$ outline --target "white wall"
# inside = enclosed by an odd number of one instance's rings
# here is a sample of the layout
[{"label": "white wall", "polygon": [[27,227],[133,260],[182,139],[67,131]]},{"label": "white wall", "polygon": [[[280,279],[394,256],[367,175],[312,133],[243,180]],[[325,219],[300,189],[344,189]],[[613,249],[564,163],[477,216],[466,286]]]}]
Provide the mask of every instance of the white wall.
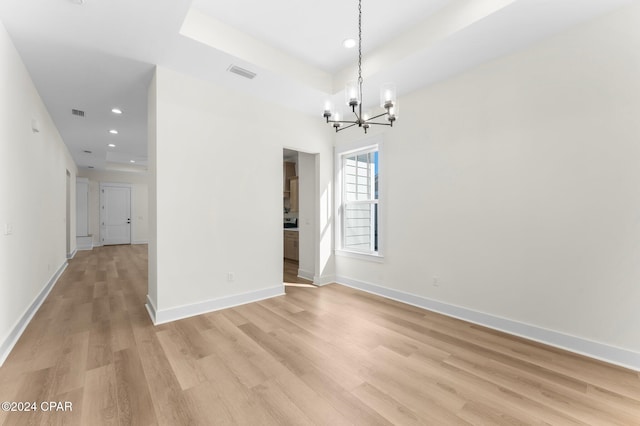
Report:
[{"label": "white wall", "polygon": [[[518,53],[486,64],[437,85],[402,97],[402,113],[394,128],[385,130],[384,182],[386,186],[384,213],[385,261],[379,264],[342,257],[335,259],[338,279],[355,285],[374,284],[379,292],[420,300],[442,302],[520,324],[531,325],[544,336],[559,333],[561,342],[577,336],[576,344],[604,349],[597,356],[604,358],[618,349],[627,350],[628,361],[614,360],[640,369],[640,166],[640,7],[636,5],[567,31]],[[340,133],[337,144],[344,144],[363,136],[357,131]],[[438,277],[439,287],[433,286],[433,278]]]},{"label": "white wall", "polygon": [[[318,192],[324,196],[324,212],[331,212],[332,149],[330,129],[320,120],[278,107],[230,90],[158,66],[155,82],[150,89],[150,104],[156,96],[155,115],[149,119],[155,139],[150,142],[150,172],[156,174],[155,193],[149,197],[156,206],[157,236],[150,238],[150,266],[156,264],[157,271],[150,272],[149,297],[160,314],[156,321],[187,315],[249,299],[263,291],[282,291],[283,234],[282,229],[282,147],[308,152],[317,152],[320,156]],[[330,215],[319,215],[323,232],[318,238],[323,250],[317,257],[323,262],[315,273],[327,279],[333,279],[332,234]],[[226,281],[228,272],[236,274],[233,282]]]},{"label": "white wall", "polygon": [[89,232],[92,236],[94,246],[100,246],[100,228],[99,189],[100,183],[126,183],[131,184],[132,188],[131,220],[132,224],[132,243],[148,243],[148,220],[149,216],[148,209],[148,186],[149,178],[147,172],[132,172],[95,170],[83,168],[78,171],[78,176],[89,179]]},{"label": "white wall", "polygon": [[317,254],[316,227],[317,205],[318,195],[316,190],[317,186],[316,179],[316,155],[298,152],[299,199],[299,214],[298,218],[299,238],[299,268],[298,275],[309,279],[313,279],[315,268]]},{"label": "white wall", "polygon": [[[75,180],[77,169],[46,109],[24,65],[3,25],[0,23],[0,142],[0,364],[28,319],[41,292],[54,282],[56,275],[66,264],[66,170],[71,174],[71,198],[70,226],[71,251],[75,251]],[[40,124],[40,133],[32,133],[32,119],[37,119]],[[11,235],[4,235],[6,223],[14,229]]]},{"label": "white wall", "polygon": [[148,154],[148,175],[149,179],[148,194],[148,213],[149,217],[148,224],[148,287],[147,303],[152,305],[151,307],[155,313],[158,298],[157,295],[157,257],[157,177],[156,166],[157,160],[156,156],[157,122],[157,92],[156,77],[154,73],[148,89],[147,121],[148,125],[148,142],[147,146]]}]

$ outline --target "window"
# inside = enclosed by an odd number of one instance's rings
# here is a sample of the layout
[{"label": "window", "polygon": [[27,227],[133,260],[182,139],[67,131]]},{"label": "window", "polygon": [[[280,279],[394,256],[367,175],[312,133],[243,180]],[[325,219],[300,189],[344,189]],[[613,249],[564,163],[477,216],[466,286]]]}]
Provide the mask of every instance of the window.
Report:
[{"label": "window", "polygon": [[338,153],[336,158],[339,168],[337,181],[339,185],[338,192],[339,200],[337,204],[340,221],[338,232],[338,249],[343,251],[378,256],[380,255],[379,222],[379,144],[366,146],[360,149]]}]

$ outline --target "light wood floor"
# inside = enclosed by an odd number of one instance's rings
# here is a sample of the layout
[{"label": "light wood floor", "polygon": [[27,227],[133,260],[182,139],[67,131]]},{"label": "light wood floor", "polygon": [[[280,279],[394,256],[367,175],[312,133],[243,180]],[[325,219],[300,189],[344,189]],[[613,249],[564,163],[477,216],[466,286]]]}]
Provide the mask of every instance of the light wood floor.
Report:
[{"label": "light wood floor", "polygon": [[311,281],[298,277],[299,262],[287,259],[284,259],[283,266],[283,280],[286,285],[292,285],[301,284],[312,285],[312,281]]},{"label": "light wood floor", "polygon": [[0,370],[0,401],[71,401],[74,411],[65,413],[21,413],[0,411],[0,424],[155,425],[179,425],[185,424],[302,425],[383,424],[416,425],[482,424],[627,425],[640,424],[640,374],[380,298],[335,284],[318,288],[288,287],[285,296],[153,327],[143,306],[147,279],[146,246],[113,246],[78,253]]}]

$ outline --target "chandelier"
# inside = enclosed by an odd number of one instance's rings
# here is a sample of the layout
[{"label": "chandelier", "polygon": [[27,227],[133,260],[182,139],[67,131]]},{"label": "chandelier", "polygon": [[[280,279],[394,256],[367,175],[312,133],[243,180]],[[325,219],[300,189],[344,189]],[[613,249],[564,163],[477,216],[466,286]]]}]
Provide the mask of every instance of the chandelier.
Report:
[{"label": "chandelier", "polygon": [[[357,125],[364,129],[365,135],[371,125],[393,126],[398,114],[398,102],[396,96],[396,90],[394,85],[390,83],[385,84],[381,87],[380,94],[380,105],[385,111],[380,114],[370,117],[362,112],[362,87],[363,83],[362,70],[362,10],[361,6],[362,0],[358,1],[358,30],[359,34],[358,49],[358,79],[347,82],[345,92],[346,103],[351,109],[355,116],[355,120],[342,120],[339,112],[331,111],[331,105],[327,103],[323,114],[327,123],[331,123],[337,132]],[[377,122],[372,120],[380,119],[382,117],[386,117],[387,122]]]}]

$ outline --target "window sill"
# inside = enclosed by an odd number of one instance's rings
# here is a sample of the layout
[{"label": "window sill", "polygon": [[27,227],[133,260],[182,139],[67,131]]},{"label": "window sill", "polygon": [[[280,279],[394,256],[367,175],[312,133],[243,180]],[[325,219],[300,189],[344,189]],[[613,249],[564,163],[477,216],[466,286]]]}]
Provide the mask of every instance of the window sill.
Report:
[{"label": "window sill", "polygon": [[380,263],[384,263],[384,256],[377,254],[371,254],[351,251],[336,249],[334,253],[338,256],[352,258],[371,262]]}]

